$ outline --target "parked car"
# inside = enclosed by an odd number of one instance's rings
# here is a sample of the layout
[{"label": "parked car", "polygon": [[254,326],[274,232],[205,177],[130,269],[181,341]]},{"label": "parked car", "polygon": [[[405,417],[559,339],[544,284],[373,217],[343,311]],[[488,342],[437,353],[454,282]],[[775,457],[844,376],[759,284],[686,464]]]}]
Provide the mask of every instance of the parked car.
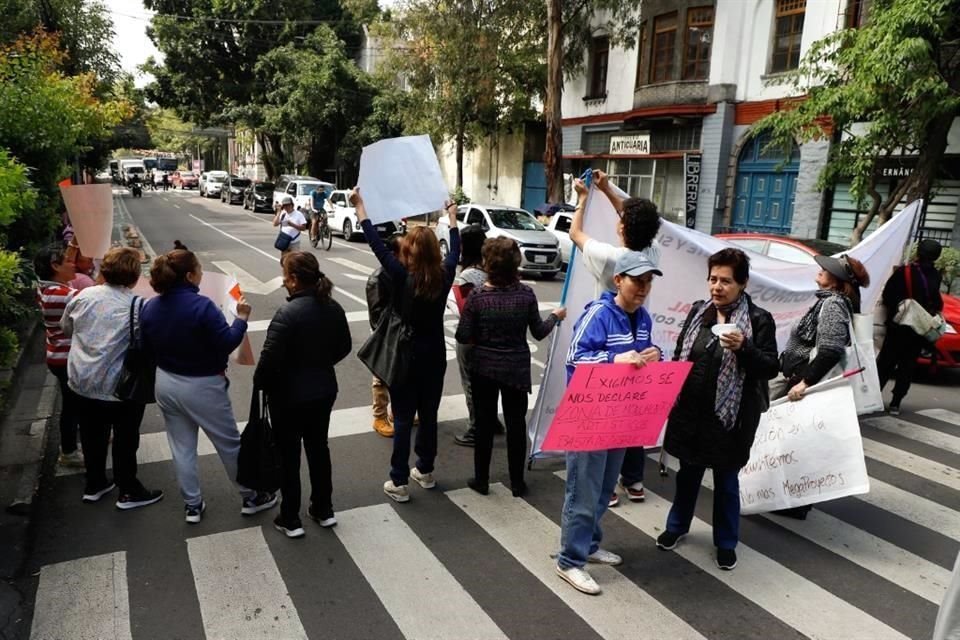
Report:
[{"label": "parked car", "polygon": [[273,212],[272,204],[272,196],[275,184],[271,182],[252,182],[244,191],[243,208],[256,212],[261,211]]},{"label": "parked car", "polygon": [[210,171],[205,174],[205,178],[200,184],[199,190],[201,196],[208,197],[216,197],[220,195],[223,185],[230,176],[229,172],[223,171]]},{"label": "parked car", "polygon": [[[342,234],[345,239],[349,241],[362,233],[356,214],[355,208],[349,204],[349,190],[333,190],[324,203],[324,209],[327,213],[329,226],[333,232]],[[385,237],[401,231],[401,226],[393,222],[387,222],[374,225],[379,236]]]},{"label": "parked car", "polygon": [[330,192],[336,189],[336,185],[308,176],[281,175],[274,188],[272,205],[279,204],[284,195],[289,195],[294,199],[295,207],[310,209],[312,204],[311,195],[316,189],[323,189]]},{"label": "parked car", "polygon": [[[804,264],[815,264],[814,255],[832,255],[844,252],[848,248],[839,244],[817,239],[798,239],[773,235],[741,233],[742,234],[717,234],[716,237],[724,239],[744,249],[786,261]],[[947,324],[947,332],[930,348],[921,353],[918,363],[928,367],[931,373],[935,373],[938,367],[960,367],[960,307],[960,299],[947,294],[942,294],[944,305],[943,316]]]},{"label": "parked car", "polygon": [[[486,232],[487,237],[509,237],[518,243],[521,253],[520,272],[526,274],[535,274],[545,279],[551,279],[559,273],[562,264],[559,240],[549,231],[530,213],[522,209],[490,204],[469,204],[458,207],[457,220],[466,225],[477,224]],[[442,250],[445,256],[449,248],[449,224],[446,218],[441,217],[435,230]]]},{"label": "parked car", "polygon": [[187,189],[191,189],[198,188],[199,178],[193,171],[177,171],[173,173],[171,183],[174,188]]},{"label": "parked car", "polygon": [[564,265],[568,264],[572,250],[573,245],[569,236],[569,232],[572,222],[572,213],[565,211],[557,211],[550,219],[547,228],[558,240],[561,254],[561,260]]},{"label": "parked car", "polygon": [[251,186],[251,179],[232,175],[228,177],[221,190],[221,202],[232,204],[241,204],[244,199],[244,193],[247,187]]}]

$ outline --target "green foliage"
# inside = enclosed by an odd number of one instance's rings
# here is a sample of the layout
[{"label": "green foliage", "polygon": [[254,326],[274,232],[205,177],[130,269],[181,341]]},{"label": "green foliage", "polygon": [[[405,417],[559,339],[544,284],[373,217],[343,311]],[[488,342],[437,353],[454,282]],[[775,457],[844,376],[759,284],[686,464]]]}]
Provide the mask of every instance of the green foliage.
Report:
[{"label": "green foliage", "polygon": [[450,200],[459,205],[468,204],[472,201],[465,193],[462,188],[463,187],[457,186],[450,194]]},{"label": "green foliage", "polygon": [[37,200],[37,195],[30,185],[27,168],[13,159],[7,151],[0,149],[0,229],[6,228],[25,212],[32,210]]}]

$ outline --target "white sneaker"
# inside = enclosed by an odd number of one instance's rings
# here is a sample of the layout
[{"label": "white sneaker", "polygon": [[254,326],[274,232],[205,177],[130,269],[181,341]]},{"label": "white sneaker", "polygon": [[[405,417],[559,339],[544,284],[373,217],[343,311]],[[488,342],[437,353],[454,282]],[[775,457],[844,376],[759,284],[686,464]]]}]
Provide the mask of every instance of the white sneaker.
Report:
[{"label": "white sneaker", "polygon": [[384,483],[383,488],[384,493],[396,502],[402,503],[406,502],[410,499],[406,485],[396,486],[392,480],[389,480]]},{"label": "white sneaker", "polygon": [[431,489],[436,486],[436,482],[432,473],[421,473],[418,468],[415,466],[411,468],[410,474],[410,478],[417,482],[423,489]]},{"label": "white sneaker", "polygon": [[601,589],[595,581],[585,569],[576,567],[564,569],[557,564],[556,569],[556,574],[580,592],[590,595],[597,595],[601,593]]},{"label": "white sneaker", "polygon": [[609,551],[602,549],[598,549],[593,553],[587,556],[587,560],[589,563],[616,566],[622,564],[622,557]]}]

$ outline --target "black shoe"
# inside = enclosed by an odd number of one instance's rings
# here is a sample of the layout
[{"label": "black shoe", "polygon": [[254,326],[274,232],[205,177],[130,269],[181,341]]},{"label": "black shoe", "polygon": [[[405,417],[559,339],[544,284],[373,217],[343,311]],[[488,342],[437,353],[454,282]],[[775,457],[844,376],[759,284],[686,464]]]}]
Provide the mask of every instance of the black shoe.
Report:
[{"label": "black shoe", "polygon": [[138,488],[138,489],[121,494],[116,503],[116,508],[122,510],[127,510],[147,506],[159,502],[164,496],[163,492],[159,490],[149,490],[143,487]]},{"label": "black shoe", "polygon": [[812,507],[808,505],[803,506],[772,511],[773,514],[800,520],[805,520]]},{"label": "black shoe", "polygon": [[455,443],[458,445],[468,447],[475,447],[475,433],[473,429],[469,429],[462,434],[455,436]]},{"label": "black shoe", "polygon": [[676,533],[669,531],[665,531],[656,539],[656,546],[663,550],[671,550],[675,549],[679,541],[685,534]]},{"label": "black shoe", "polygon": [[899,416],[901,412],[899,403],[891,403],[888,408],[889,415],[894,416]]},{"label": "black shoe", "polygon": [[277,516],[274,521],[275,528],[285,534],[289,538],[299,538],[305,536],[305,532],[299,519],[288,521],[283,520],[282,516]]},{"label": "black shoe", "polygon": [[321,511],[317,509],[311,504],[308,509],[308,516],[315,521],[322,527],[327,528],[335,526],[337,522],[336,518],[332,509]]},{"label": "black shoe", "polygon": [[202,521],[202,516],[206,508],[205,502],[201,501],[200,505],[185,505],[185,522],[191,524],[198,524]]},{"label": "black shoe", "polygon": [[722,570],[731,571],[737,566],[737,557],[734,549],[725,549],[717,548],[716,562],[718,567]]},{"label": "black shoe", "polygon": [[277,498],[276,493],[262,492],[258,492],[254,497],[243,499],[241,513],[243,515],[253,515],[262,511],[273,508],[277,503]]},{"label": "black shoe", "polygon": [[513,497],[521,497],[527,494],[528,488],[527,484],[522,481],[513,485],[511,490]]},{"label": "black shoe", "polygon": [[485,496],[489,494],[489,488],[488,483],[482,483],[478,481],[474,478],[467,481],[468,487],[478,493]]},{"label": "black shoe", "polygon": [[117,486],[111,482],[106,485],[98,488],[94,487],[86,487],[82,496],[82,501],[85,503],[94,503],[99,501],[104,496],[113,490]]}]

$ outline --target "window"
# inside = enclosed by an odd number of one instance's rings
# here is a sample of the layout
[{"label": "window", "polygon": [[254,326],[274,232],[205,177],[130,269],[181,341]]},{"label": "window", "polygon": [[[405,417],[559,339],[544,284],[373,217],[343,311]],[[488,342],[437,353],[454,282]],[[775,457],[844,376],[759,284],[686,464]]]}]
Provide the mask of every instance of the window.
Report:
[{"label": "window", "polygon": [[714,7],[697,7],[688,9],[687,14],[687,23],[683,73],[681,77],[685,80],[707,80],[709,73],[709,69],[714,13]]},{"label": "window", "polygon": [[590,84],[588,98],[600,98],[606,96],[606,86],[609,56],[609,37],[598,37],[593,39],[591,47],[591,65]]},{"label": "window", "polygon": [[771,72],[783,72],[798,68],[800,57],[800,50],[806,4],[806,0],[777,0],[773,54]]},{"label": "window", "polygon": [[865,18],[866,0],[848,0],[847,4],[847,8],[844,14],[844,28],[851,29],[855,29],[862,26]]},{"label": "window", "polygon": [[482,213],[477,209],[471,209],[467,217],[466,223],[469,225],[474,224],[480,225],[482,227],[487,227],[486,222]]},{"label": "window", "polygon": [[651,83],[664,82],[674,79],[674,58],[677,23],[677,12],[655,17],[654,24],[652,59],[650,79]]},{"label": "window", "polygon": [[645,82],[645,78],[643,77],[644,69],[646,69],[649,59],[647,51],[648,43],[648,21],[643,21],[640,26],[639,44],[637,65],[635,83],[635,88],[642,86]]}]

